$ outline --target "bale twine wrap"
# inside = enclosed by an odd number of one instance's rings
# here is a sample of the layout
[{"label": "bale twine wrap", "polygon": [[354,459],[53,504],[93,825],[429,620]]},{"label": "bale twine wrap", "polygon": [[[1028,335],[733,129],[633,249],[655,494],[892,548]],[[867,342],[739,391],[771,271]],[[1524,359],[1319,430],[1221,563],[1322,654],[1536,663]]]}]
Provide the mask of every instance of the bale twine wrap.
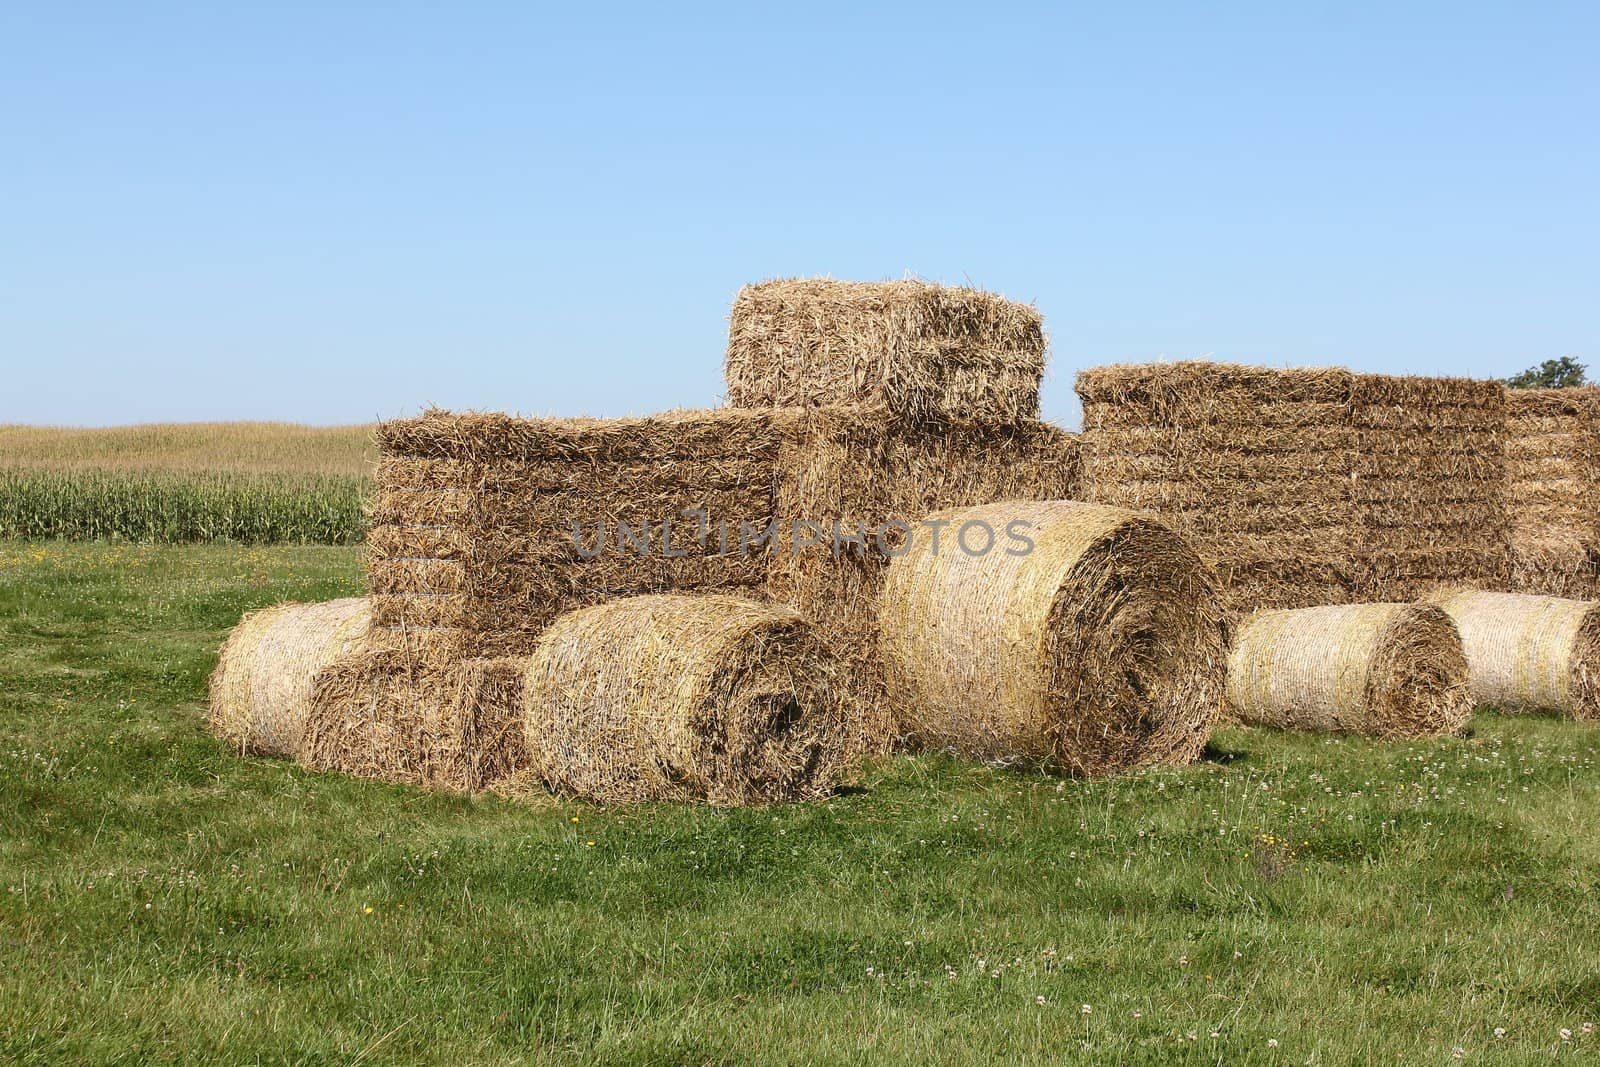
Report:
[{"label": "bale twine wrap", "polygon": [[1406,604],[1359,604],[1264,612],[1250,618],[1239,628],[1228,663],[1228,699],[1231,710],[1245,723],[1308,731],[1358,734],[1384,738],[1418,737],[1459,732],[1473,710],[1461,638],[1447,613],[1435,606]]},{"label": "bale twine wrap", "polygon": [[[1098,776],[1149,763],[1192,761],[1202,750],[1221,710],[1226,630],[1214,577],[1186,541],[1154,516],[1084,503],[1012,501],[935,513],[928,521],[946,523],[938,548],[924,529],[889,567],[880,613],[882,649],[897,712],[914,741],[977,758],[1007,762],[1056,763],[1073,775]],[[1035,547],[1024,555],[1006,551],[1008,523],[1024,521]],[[985,538],[976,523],[985,523],[999,535],[994,550],[970,556],[958,542],[964,527],[973,530],[967,542],[975,551]]]},{"label": "bale twine wrap", "polygon": [[292,757],[298,754],[309,710],[313,680],[318,671],[341,656],[361,646],[368,634],[371,604],[367,598],[345,598],[322,603],[281,605],[247,613],[226,639],[210,681],[210,723],[213,734],[244,753]]},{"label": "bale twine wrap", "polygon": [[566,613],[549,628],[526,663],[524,681],[527,745],[531,765],[553,789],[604,804],[683,799],[733,805],[801,799],[828,793],[849,750],[848,712],[837,662],[816,631],[795,610],[721,595],[693,596],[665,594],[624,599]]},{"label": "bale twine wrap", "polygon": [[1516,710],[1552,710],[1583,720],[1600,719],[1600,604],[1534,595],[1458,590],[1442,594],[1438,602],[1458,626],[1469,666],[1472,696],[1476,704]]}]

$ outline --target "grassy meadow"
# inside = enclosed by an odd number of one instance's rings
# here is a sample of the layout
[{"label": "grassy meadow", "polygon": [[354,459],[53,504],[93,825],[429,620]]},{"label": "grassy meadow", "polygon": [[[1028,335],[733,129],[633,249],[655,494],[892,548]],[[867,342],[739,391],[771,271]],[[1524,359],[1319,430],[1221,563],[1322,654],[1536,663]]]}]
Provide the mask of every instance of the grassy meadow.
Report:
[{"label": "grassy meadow", "polygon": [[322,774],[227,752],[203,731],[205,681],[224,633],[248,607],[360,592],[357,549],[0,542],[0,1062],[408,1063],[1171,1063],[1529,1062],[1596,1053],[1599,1016],[1600,729],[1551,719],[1479,715],[1469,737],[1399,745],[1226,729],[1202,764],[1102,782],[1065,781],[927,757],[902,757],[870,769],[857,786],[824,803],[731,811],[665,806],[610,811],[568,801],[468,799]]},{"label": "grassy meadow", "polygon": [[376,454],[371,426],[321,428],[291,424],[238,422],[202,424],[158,424],[100,429],[0,425],[0,538],[114,540],[148,543],[236,542],[241,543],[355,544],[362,538],[363,505],[369,494]]}]

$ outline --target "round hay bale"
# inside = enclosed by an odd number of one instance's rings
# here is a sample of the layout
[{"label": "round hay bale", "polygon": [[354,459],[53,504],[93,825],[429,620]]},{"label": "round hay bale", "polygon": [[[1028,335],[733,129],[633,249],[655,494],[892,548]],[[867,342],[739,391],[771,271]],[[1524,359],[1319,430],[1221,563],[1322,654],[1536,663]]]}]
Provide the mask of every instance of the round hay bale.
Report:
[{"label": "round hay bale", "polygon": [[523,689],[530,765],[555,789],[603,804],[686,799],[733,805],[792,800],[830,793],[847,747],[845,696],[837,662],[815,630],[793,609],[722,596],[652,595],[619,600],[563,614],[550,626],[527,661]]},{"label": "round hay bale", "polygon": [[1462,639],[1469,667],[1471,693],[1476,704],[1512,710],[1550,710],[1583,720],[1600,719],[1600,603],[1534,595],[1458,590],[1442,594],[1437,602],[1454,620]]},{"label": "round hay bale", "polygon": [[298,756],[310,705],[313,680],[319,670],[365,641],[369,625],[370,609],[368,598],[345,598],[322,603],[282,605],[247,613],[226,639],[210,681],[210,725],[214,734],[243,753],[291,757]]},{"label": "round hay bale", "polygon": [[[934,513],[888,568],[880,609],[881,643],[895,709],[912,741],[989,761],[1058,764],[1070,774],[1097,777],[1148,763],[1191,761],[1202,751],[1222,706],[1226,629],[1213,575],[1185,540],[1152,515],[1084,503],[1013,501]],[[974,555],[986,540],[985,526],[997,534],[991,551]],[[1031,551],[1011,537],[1012,529],[1032,540]],[[938,543],[928,533],[942,521]]]},{"label": "round hay bale", "polygon": [[1245,723],[1297,730],[1356,734],[1384,738],[1406,738],[1455,733],[1464,727],[1472,708],[1461,638],[1449,616],[1437,606],[1406,604],[1356,604],[1259,613],[1246,621],[1237,634],[1228,664],[1229,707]]}]

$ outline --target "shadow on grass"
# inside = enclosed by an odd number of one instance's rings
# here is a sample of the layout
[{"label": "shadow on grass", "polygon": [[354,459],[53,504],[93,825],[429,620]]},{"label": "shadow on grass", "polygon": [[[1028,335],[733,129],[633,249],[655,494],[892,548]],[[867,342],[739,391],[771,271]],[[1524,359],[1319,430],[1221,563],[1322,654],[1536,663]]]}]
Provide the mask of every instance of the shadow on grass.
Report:
[{"label": "shadow on grass", "polygon": [[1251,758],[1250,750],[1239,748],[1224,748],[1213,741],[1208,743],[1201,753],[1200,760],[1204,762],[1226,765],[1249,762]]}]

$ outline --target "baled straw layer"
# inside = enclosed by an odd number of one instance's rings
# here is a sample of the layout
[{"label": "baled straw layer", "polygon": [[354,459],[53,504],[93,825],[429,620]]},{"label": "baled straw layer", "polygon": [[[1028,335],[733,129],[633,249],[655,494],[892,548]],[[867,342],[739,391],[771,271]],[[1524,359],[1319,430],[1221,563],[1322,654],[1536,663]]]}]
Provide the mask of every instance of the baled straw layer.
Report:
[{"label": "baled straw layer", "polygon": [[1083,459],[1084,500],[1159,513],[1191,542],[1217,573],[1230,608],[1237,612],[1338,602],[1347,598],[1351,578],[1350,543],[1355,533],[1352,500],[1352,433],[1347,423],[1353,375],[1340,369],[1277,370],[1206,362],[1106,366],[1080,372],[1076,384],[1084,408]]},{"label": "baled straw layer", "polygon": [[620,600],[563,615],[544,634],[525,668],[526,742],[533,767],[554,789],[604,804],[684,799],[734,805],[803,799],[829,793],[848,751],[849,714],[838,666],[818,632],[791,609],[724,596],[659,595]]},{"label": "baled straw layer", "polygon": [[1246,723],[1297,730],[1358,734],[1383,738],[1402,738],[1454,733],[1464,727],[1472,708],[1461,638],[1448,615],[1435,606],[1403,604],[1357,604],[1260,613],[1245,622],[1236,634],[1228,665],[1227,693],[1231,711]]},{"label": "baled straw layer", "polygon": [[227,638],[210,681],[210,723],[213,734],[241,752],[287,757],[297,756],[310,705],[313,677],[323,666],[363,644],[369,628],[370,606],[366,598],[345,598],[322,603],[282,605],[247,613]]},{"label": "baled straw layer", "polygon": [[1420,598],[1440,583],[1502,584],[1509,578],[1511,559],[1506,487],[1506,390],[1497,382],[1466,379],[1357,375],[1353,380],[1350,420],[1354,431],[1353,487],[1359,534],[1354,544],[1354,597],[1359,600],[1406,601]]},{"label": "baled straw layer", "polygon": [[1511,516],[1512,574],[1510,588],[1516,591],[1582,599],[1600,598],[1600,515],[1594,504],[1600,488],[1600,388],[1583,387],[1563,389],[1508,389],[1508,504]]},{"label": "baled straw layer", "polygon": [[703,525],[729,524],[736,540],[741,522],[761,523],[772,514],[774,470],[803,425],[799,413],[722,410],[675,412],[633,419],[523,419],[497,414],[435,412],[379,426],[380,484],[373,515],[370,572],[378,625],[388,631],[422,635],[452,654],[487,656],[527,654],[545,627],[563,611],[624,596],[663,591],[723,591],[756,589],[765,578],[765,562],[760,556],[722,552],[717,536],[702,536]]},{"label": "baled straw layer", "polygon": [[1360,600],[1409,600],[1441,582],[1504,583],[1510,571],[1505,468],[1506,392],[1497,383],[1454,379],[1355,375],[1343,370],[1277,370],[1208,363],[1178,363],[1097,368],[1080,374],[1077,387],[1084,404],[1084,480],[1086,497],[1097,502],[1161,512],[1216,566],[1231,607],[1240,613]]},{"label": "baled straw layer", "polygon": [[942,286],[915,280],[878,283],[846,282],[812,278],[771,281],[743,287],[733,304],[725,368],[729,404],[737,407],[856,406],[882,410],[900,421],[917,425],[977,422],[1015,422],[1035,418],[1039,409],[1039,386],[1045,366],[1045,337],[1037,310],[976,289]]},{"label": "baled straw layer", "polygon": [[454,792],[476,792],[520,770],[525,765],[521,661],[507,658],[452,661],[381,647],[359,651],[331,663],[316,675],[302,750],[303,761],[312,768]]},{"label": "baled straw layer", "polygon": [[[1223,611],[1209,570],[1184,540],[1153,516],[1083,503],[1013,501],[939,513],[931,518],[946,523],[940,543],[921,535],[888,569],[881,609],[883,654],[896,710],[915,741],[977,758],[1007,762],[1058,763],[1070,774],[1099,777],[1144,764],[1191,761],[1201,752],[1221,709],[1225,650]],[[987,541],[986,528],[997,535],[990,552],[975,554]],[[1008,536],[1013,530],[1032,540],[1031,551]]]},{"label": "baled straw layer", "polygon": [[1513,710],[1552,710],[1583,720],[1600,719],[1600,604],[1551,597],[1462,590],[1444,594],[1439,602],[1460,631],[1469,667],[1472,696],[1477,705]]}]

